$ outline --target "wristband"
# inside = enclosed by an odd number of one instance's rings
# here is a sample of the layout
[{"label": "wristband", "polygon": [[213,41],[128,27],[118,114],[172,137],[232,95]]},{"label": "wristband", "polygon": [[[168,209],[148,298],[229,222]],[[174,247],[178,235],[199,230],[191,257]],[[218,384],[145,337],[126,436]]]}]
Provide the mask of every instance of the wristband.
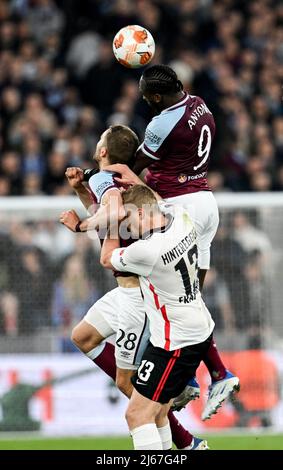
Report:
[{"label": "wristband", "polygon": [[80,228],[81,221],[80,219],[76,225],[75,230],[75,232],[82,232]]}]

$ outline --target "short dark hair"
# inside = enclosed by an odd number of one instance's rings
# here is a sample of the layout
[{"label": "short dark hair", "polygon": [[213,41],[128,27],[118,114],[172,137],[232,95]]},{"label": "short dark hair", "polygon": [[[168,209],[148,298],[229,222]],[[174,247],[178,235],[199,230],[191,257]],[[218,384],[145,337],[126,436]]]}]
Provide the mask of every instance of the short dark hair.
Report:
[{"label": "short dark hair", "polygon": [[137,135],[129,127],[122,125],[110,126],[110,128],[106,135],[106,141],[109,160],[111,164],[120,163],[129,163],[134,157],[139,145],[139,140]]},{"label": "short dark hair", "polygon": [[145,91],[154,94],[156,93],[166,95],[174,94],[178,92],[183,90],[183,86],[182,82],[178,79],[177,75],[173,69],[166,65],[161,64],[159,65],[154,65],[147,68],[144,72],[142,76],[146,86]]}]

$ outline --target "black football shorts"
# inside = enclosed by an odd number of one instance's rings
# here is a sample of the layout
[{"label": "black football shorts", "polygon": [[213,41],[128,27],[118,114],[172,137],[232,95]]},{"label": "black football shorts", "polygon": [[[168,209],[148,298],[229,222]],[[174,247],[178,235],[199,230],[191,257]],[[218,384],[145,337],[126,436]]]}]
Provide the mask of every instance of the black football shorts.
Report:
[{"label": "black football shorts", "polygon": [[150,342],[143,355],[140,366],[132,378],[132,383],[135,389],[142,395],[152,400],[163,404],[168,402],[173,398],[177,397],[183,390],[190,379],[194,377],[197,369],[200,363],[204,357],[211,343],[212,335],[204,341],[205,342],[172,351],[167,351],[158,347],[154,347]]}]

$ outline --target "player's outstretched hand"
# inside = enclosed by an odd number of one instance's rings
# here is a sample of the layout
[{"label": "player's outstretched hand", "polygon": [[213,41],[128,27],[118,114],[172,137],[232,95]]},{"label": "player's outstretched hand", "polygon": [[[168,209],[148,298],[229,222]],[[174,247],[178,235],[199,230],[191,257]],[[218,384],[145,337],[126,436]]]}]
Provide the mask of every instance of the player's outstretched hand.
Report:
[{"label": "player's outstretched hand", "polygon": [[69,210],[61,213],[59,220],[61,223],[71,230],[71,231],[76,232],[76,227],[77,225],[80,221],[80,219],[75,210]]},{"label": "player's outstretched hand", "polygon": [[109,171],[111,171],[117,173],[121,175],[120,177],[116,177],[116,175],[114,178],[117,182],[126,187],[127,187],[139,184],[144,184],[142,180],[126,165],[117,163],[119,164],[115,164],[111,165],[105,167],[104,170]]},{"label": "player's outstretched hand", "polygon": [[69,167],[66,169],[65,176],[66,176],[71,187],[72,187],[75,189],[81,186],[84,179],[84,176],[83,171],[81,168],[77,167]]}]

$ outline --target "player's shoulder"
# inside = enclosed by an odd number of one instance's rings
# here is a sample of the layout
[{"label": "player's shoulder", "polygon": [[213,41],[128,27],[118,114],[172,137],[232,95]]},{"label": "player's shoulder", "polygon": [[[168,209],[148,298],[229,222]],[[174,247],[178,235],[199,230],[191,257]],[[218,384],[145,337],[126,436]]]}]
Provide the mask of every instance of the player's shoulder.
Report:
[{"label": "player's shoulder", "polygon": [[115,173],[103,170],[92,176],[89,180],[89,185],[92,191],[96,193],[102,191],[106,188],[108,189],[110,186],[117,187],[117,184],[114,178],[115,174]]},{"label": "player's shoulder", "polygon": [[172,106],[165,109],[158,115],[152,118],[152,119],[148,125],[146,131],[150,135],[150,133],[160,135],[165,134],[175,126],[185,114],[188,107],[196,106],[201,105],[205,105],[204,101],[200,96],[186,94],[184,98]]},{"label": "player's shoulder", "polygon": [[114,178],[115,174],[116,173],[102,170],[94,175],[90,178],[88,183],[91,190],[94,194],[95,195],[98,202],[100,202],[102,197],[106,191],[112,188],[118,188],[118,186]]},{"label": "player's shoulder", "polygon": [[155,250],[152,249],[153,245],[155,245],[155,240],[150,238],[146,236],[139,239],[130,244],[129,246],[123,249],[123,251],[127,251],[128,255],[136,261],[134,262],[144,262],[145,260],[150,261],[154,257],[155,259]]},{"label": "player's shoulder", "polygon": [[157,145],[163,142],[184,115],[186,110],[186,106],[181,106],[171,112],[164,110],[158,115],[153,118],[148,125],[145,132],[145,140],[149,141],[153,144]]},{"label": "player's shoulder", "polygon": [[95,183],[103,181],[109,181],[113,180],[113,176],[116,174],[114,172],[103,170],[100,171],[90,177],[89,182]]},{"label": "player's shoulder", "polygon": [[[192,112],[196,109],[207,113],[212,114],[207,105],[202,97],[195,95],[189,95],[190,97],[190,99],[187,104],[186,108]],[[199,110],[198,107],[201,107]]]},{"label": "player's shoulder", "polygon": [[150,232],[145,232],[142,236],[135,244],[137,248],[137,250],[140,254],[142,258],[142,256],[147,256],[147,258],[150,254],[150,257],[154,256],[154,252],[155,253],[159,243],[157,238],[154,233]]}]

